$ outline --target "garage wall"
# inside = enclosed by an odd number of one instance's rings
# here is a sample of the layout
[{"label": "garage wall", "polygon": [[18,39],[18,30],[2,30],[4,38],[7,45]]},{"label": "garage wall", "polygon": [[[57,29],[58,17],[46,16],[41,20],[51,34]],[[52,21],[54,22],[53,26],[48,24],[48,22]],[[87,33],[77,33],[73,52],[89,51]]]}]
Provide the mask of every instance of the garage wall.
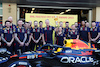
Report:
[{"label": "garage wall", "polygon": [[3,5],[3,25],[6,19],[7,20],[9,16],[12,16],[13,18],[13,23],[16,24],[17,18],[17,4],[15,3],[5,3],[1,4]]}]

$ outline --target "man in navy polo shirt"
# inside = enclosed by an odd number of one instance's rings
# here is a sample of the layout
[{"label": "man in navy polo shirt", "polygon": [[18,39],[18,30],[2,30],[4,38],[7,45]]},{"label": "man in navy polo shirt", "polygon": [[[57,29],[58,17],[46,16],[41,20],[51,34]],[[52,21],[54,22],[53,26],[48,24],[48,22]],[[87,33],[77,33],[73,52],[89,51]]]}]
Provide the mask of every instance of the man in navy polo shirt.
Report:
[{"label": "man in navy polo shirt", "polygon": [[66,37],[66,39],[70,39],[68,37],[68,33],[70,30],[69,26],[69,22],[66,22],[65,25],[66,26],[64,30],[64,33]]},{"label": "man in navy polo shirt", "polygon": [[31,47],[29,43],[30,43],[31,39],[31,34],[30,23],[29,22],[25,22],[25,24],[24,24],[27,36],[27,38],[25,42],[25,51],[30,51],[30,47]]},{"label": "man in navy polo shirt", "polygon": [[76,23],[74,24],[77,31],[79,31],[79,29],[78,22],[74,22]]},{"label": "man in navy polo shirt", "polygon": [[70,32],[68,32],[68,37],[71,39],[79,39],[79,33],[74,24],[73,26],[72,24]]},{"label": "man in navy polo shirt", "polygon": [[92,28],[90,28],[90,33],[91,41],[95,43],[99,40],[100,32],[99,27],[96,27],[96,23],[94,22],[92,22]]},{"label": "man in navy polo shirt", "polygon": [[39,21],[39,27],[42,33],[42,39],[41,37],[40,41],[41,47],[43,44],[43,22],[41,21]]},{"label": "man in navy polo shirt", "polygon": [[16,25],[13,24],[13,19],[10,15],[8,18],[8,21],[10,21],[10,28],[14,29],[13,30],[14,33],[16,28]]},{"label": "man in navy polo shirt", "polygon": [[62,27],[62,31],[64,34],[63,22],[61,20],[59,23],[60,28],[61,27]]},{"label": "man in navy polo shirt", "polygon": [[38,22],[36,21],[34,21],[34,27],[32,33],[33,33],[32,36],[32,40],[36,43],[32,44],[35,46],[36,44],[36,48],[37,50],[39,46],[40,48],[41,43],[40,45],[40,40],[42,36],[42,32],[43,33],[41,28],[39,27],[38,26]]},{"label": "man in navy polo shirt", "polygon": [[44,44],[49,43],[49,44],[53,44],[53,42],[52,37],[54,28],[55,27],[51,26],[50,25],[49,19],[47,19],[45,20],[46,26],[43,30],[44,35],[43,33],[44,37],[44,41],[43,39],[44,43]]},{"label": "man in navy polo shirt", "polygon": [[85,21],[80,22],[82,23],[82,25],[79,29],[79,35],[81,40],[88,42],[90,39],[90,32],[89,28],[85,26]]},{"label": "man in navy polo shirt", "polygon": [[12,28],[10,28],[10,21],[6,20],[8,21],[5,21],[5,27],[3,29],[2,39],[3,41],[3,46],[1,47],[7,48],[12,54],[13,52],[13,44],[12,44],[14,40],[14,33]]},{"label": "man in navy polo shirt", "polygon": [[18,20],[17,25],[18,23],[18,25],[15,31],[15,38],[17,42],[16,43],[14,46],[15,52],[16,53],[18,54],[18,49],[21,49],[22,54],[25,50],[25,43],[27,36],[25,28],[23,26],[24,22],[22,20]]}]

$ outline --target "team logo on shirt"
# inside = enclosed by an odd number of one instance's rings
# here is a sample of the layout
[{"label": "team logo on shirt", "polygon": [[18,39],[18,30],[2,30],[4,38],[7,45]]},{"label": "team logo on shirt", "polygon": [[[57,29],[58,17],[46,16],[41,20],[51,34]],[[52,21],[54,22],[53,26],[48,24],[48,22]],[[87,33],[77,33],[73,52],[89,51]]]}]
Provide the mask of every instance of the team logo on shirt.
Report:
[{"label": "team logo on shirt", "polygon": [[81,26],[80,30],[82,31],[83,29]]},{"label": "team logo on shirt", "polygon": [[46,26],[44,29],[45,30],[47,30]]},{"label": "team logo on shirt", "polygon": [[20,32],[20,29],[18,27],[18,32]]},{"label": "team logo on shirt", "polygon": [[74,33],[77,35],[77,32]]},{"label": "team logo on shirt", "polygon": [[30,30],[28,28],[27,33],[28,34],[30,34]]},{"label": "team logo on shirt", "polygon": [[0,26],[0,29],[2,29],[2,26]]},{"label": "team logo on shirt", "polygon": [[91,28],[90,31],[93,31],[93,28]]},{"label": "team logo on shirt", "polygon": [[87,28],[85,26],[85,31],[87,31]]},{"label": "team logo on shirt", "polygon": [[97,31],[97,28],[94,30]]},{"label": "team logo on shirt", "polygon": [[[94,31],[97,31],[97,28],[94,28]],[[93,28],[91,28],[90,31],[93,31]]]},{"label": "team logo on shirt", "polygon": [[63,36],[63,34],[57,34],[57,36]]},{"label": "team logo on shirt", "polygon": [[35,29],[33,29],[33,32],[35,32]]},{"label": "team logo on shirt", "polygon": [[24,31],[26,30],[22,29],[22,33],[26,32]]},{"label": "team logo on shirt", "polygon": [[52,30],[51,26],[49,29],[50,30]]},{"label": "team logo on shirt", "polygon": [[[75,35],[77,35],[77,31],[75,31]],[[74,34],[72,30],[70,33],[73,34]]]},{"label": "team logo on shirt", "polygon": [[[81,27],[80,29],[82,32],[83,28],[83,27]],[[85,27],[85,31],[87,31],[87,27]]]},{"label": "team logo on shirt", "polygon": [[11,28],[10,31],[11,35],[13,32]]},{"label": "team logo on shirt", "polygon": [[72,30],[71,33],[72,34],[73,34]]},{"label": "team logo on shirt", "polygon": [[40,32],[39,28],[37,31],[38,32]]},{"label": "team logo on shirt", "polygon": [[7,33],[7,31],[8,30],[4,29],[4,33]]}]

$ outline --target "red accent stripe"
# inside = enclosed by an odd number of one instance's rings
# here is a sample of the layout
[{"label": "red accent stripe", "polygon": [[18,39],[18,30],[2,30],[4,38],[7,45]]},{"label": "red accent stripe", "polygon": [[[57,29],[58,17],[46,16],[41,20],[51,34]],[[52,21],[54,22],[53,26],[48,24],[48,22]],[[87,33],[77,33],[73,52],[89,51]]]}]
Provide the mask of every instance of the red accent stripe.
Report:
[{"label": "red accent stripe", "polygon": [[20,31],[21,32],[22,32],[21,28]]},{"label": "red accent stripe", "polygon": [[83,32],[85,29],[86,28],[83,28]]},{"label": "red accent stripe", "polygon": [[54,50],[52,49],[43,49],[46,50]]},{"label": "red accent stripe", "polygon": [[93,30],[94,32],[94,29]]},{"label": "red accent stripe", "polygon": [[19,57],[19,59],[23,59],[28,57],[26,56],[22,57]]},{"label": "red accent stripe", "polygon": [[12,58],[18,56],[17,54],[13,55],[9,57]]},{"label": "red accent stripe", "polygon": [[7,40],[6,36],[5,39],[6,40]]},{"label": "red accent stripe", "polygon": [[6,44],[7,43],[4,43],[4,47]]},{"label": "red accent stripe", "polygon": [[65,30],[68,32],[68,29]]},{"label": "red accent stripe", "polygon": [[37,33],[37,28],[36,31]]},{"label": "red accent stripe", "polygon": [[75,32],[72,33],[75,35]]},{"label": "red accent stripe", "polygon": [[49,27],[47,27],[47,30],[49,30]]},{"label": "red accent stripe", "polygon": [[47,41],[47,32],[45,32],[45,41]]},{"label": "red accent stripe", "polygon": [[11,27],[12,29],[12,26]]},{"label": "red accent stripe", "polygon": [[8,29],[8,33],[9,35],[9,31]]},{"label": "red accent stripe", "polygon": [[16,46],[16,43],[14,43],[14,46]]},{"label": "red accent stripe", "polygon": [[42,57],[42,55],[38,55],[38,57]]}]

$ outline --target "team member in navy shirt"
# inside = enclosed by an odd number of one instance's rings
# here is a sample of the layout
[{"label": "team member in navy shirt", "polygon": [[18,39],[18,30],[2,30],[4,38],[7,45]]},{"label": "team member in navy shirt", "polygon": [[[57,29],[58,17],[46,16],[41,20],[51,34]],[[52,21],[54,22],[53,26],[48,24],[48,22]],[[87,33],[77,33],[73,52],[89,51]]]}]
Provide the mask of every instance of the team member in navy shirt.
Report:
[{"label": "team member in navy shirt", "polygon": [[25,24],[24,24],[27,36],[27,38],[25,42],[25,51],[30,51],[30,45],[29,44],[31,40],[30,37],[31,39],[31,34],[30,23],[29,22],[25,22]]},{"label": "team member in navy shirt", "polygon": [[25,50],[25,43],[27,36],[25,28],[22,26],[24,23],[22,20],[18,20],[17,25],[18,23],[18,25],[15,32],[15,38],[17,42],[16,43],[14,49],[15,49],[15,53],[19,54],[18,53],[18,49],[21,49],[22,54]]},{"label": "team member in navy shirt", "polygon": [[59,27],[58,29],[58,33],[55,33],[55,43],[58,45],[63,46],[64,45],[63,42],[66,38],[65,39],[65,35],[62,31],[62,27]]},{"label": "team member in navy shirt", "polygon": [[42,39],[44,39],[43,42],[44,44],[48,43],[53,44],[52,36],[53,34],[54,27],[49,25],[49,23],[50,23],[48,19],[45,20],[46,26],[43,30],[44,35],[43,33],[44,38]]},{"label": "team member in navy shirt", "polygon": [[40,40],[42,36],[42,32],[43,33],[41,28],[38,27],[38,22],[36,21],[34,21],[34,27],[32,32],[33,32],[32,36],[32,40],[35,42],[34,45],[35,46],[36,44],[36,48],[37,50],[39,46],[40,48]]},{"label": "team member in navy shirt", "polygon": [[16,28],[16,25],[13,24],[13,19],[10,15],[8,18],[8,21],[10,21],[10,28],[14,29],[13,30],[14,33]]},{"label": "team member in navy shirt", "polygon": [[90,22],[86,22],[86,27],[89,28],[90,31],[89,23]]},{"label": "team member in navy shirt", "polygon": [[98,27],[96,27],[96,23],[94,22],[92,22],[92,28],[90,28],[90,33],[91,41],[95,43],[99,40],[100,39],[98,39],[100,35],[100,31]]},{"label": "team member in navy shirt", "polygon": [[3,28],[3,32],[2,37],[3,42],[4,42],[2,47],[7,48],[12,54],[13,52],[13,44],[12,44],[14,40],[14,33],[12,28],[10,28],[10,21],[6,20],[8,21],[5,21],[5,28]]},{"label": "team member in navy shirt", "polygon": [[77,31],[79,31],[79,27],[77,22],[75,22],[75,27]]},{"label": "team member in navy shirt", "polygon": [[80,22],[82,23],[82,25],[79,29],[79,35],[81,40],[88,42],[90,39],[90,32],[89,28],[85,26],[85,22],[84,21]]},{"label": "team member in navy shirt", "polygon": [[43,22],[41,21],[39,21],[39,27],[42,33],[42,39],[41,37],[40,41],[41,47],[43,44]]},{"label": "team member in navy shirt", "polygon": [[70,30],[69,26],[69,22],[66,22],[65,25],[66,26],[64,30],[64,33],[66,37],[67,40],[68,38],[68,33]]},{"label": "team member in navy shirt", "polygon": [[60,27],[62,27],[62,31],[64,34],[63,22],[61,20],[59,23]]},{"label": "team member in navy shirt", "polygon": [[71,39],[79,39],[79,33],[77,29],[76,31],[75,25],[72,25],[71,28],[70,32],[68,32],[68,37]]}]

